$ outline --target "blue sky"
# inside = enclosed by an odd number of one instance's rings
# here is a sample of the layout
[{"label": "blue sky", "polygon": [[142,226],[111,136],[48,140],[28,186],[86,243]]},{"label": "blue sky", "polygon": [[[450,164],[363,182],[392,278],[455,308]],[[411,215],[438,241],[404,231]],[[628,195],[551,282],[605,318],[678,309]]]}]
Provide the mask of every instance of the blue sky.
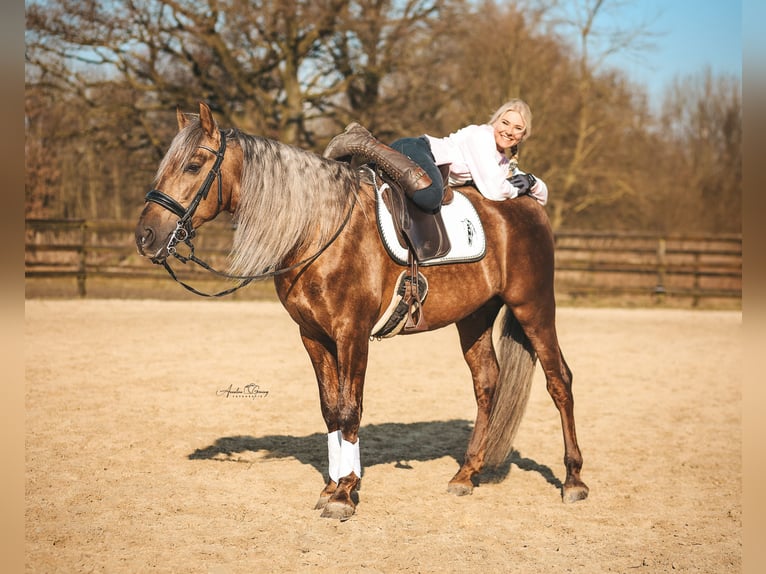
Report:
[{"label": "blue sky", "polygon": [[[726,0],[637,0],[621,4],[619,11],[619,25],[624,28],[631,23],[649,22],[649,29],[655,36],[650,39],[654,47],[645,51],[638,57],[626,54],[613,56],[606,61],[606,65],[622,69],[631,80],[645,86],[652,105],[658,105],[666,89],[675,78],[700,74],[708,65],[715,75],[724,74],[742,78],[742,46],[743,2]],[[604,18],[596,23],[601,26],[609,25],[608,14],[604,14]],[[746,18],[751,13],[746,0]]]}]

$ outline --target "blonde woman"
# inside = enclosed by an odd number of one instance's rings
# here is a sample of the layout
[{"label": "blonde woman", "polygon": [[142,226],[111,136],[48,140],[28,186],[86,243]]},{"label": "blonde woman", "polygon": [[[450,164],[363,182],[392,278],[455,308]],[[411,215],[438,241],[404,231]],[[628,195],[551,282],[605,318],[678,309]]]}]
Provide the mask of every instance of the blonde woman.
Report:
[{"label": "blonde woman", "polygon": [[[325,156],[338,157],[350,151],[385,166],[399,168],[400,182],[413,202],[426,212],[438,211],[443,195],[443,178],[438,166],[449,166],[448,183],[453,186],[472,184],[488,199],[500,201],[528,194],[545,206],[548,196],[547,185],[541,180],[518,169],[516,157],[519,145],[531,135],[532,114],[528,105],[520,99],[512,99],[498,108],[487,123],[464,127],[446,137],[441,138],[428,135],[398,139],[388,147],[377,140],[357,122],[350,125],[328,145]],[[406,157],[397,157],[396,151]]]}]

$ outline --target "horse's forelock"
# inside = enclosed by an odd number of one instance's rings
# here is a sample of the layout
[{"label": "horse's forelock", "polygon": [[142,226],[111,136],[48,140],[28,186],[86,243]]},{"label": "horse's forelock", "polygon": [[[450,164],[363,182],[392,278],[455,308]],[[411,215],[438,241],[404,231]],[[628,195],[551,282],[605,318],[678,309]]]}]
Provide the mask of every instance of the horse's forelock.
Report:
[{"label": "horse's forelock", "polygon": [[177,171],[188,162],[197,149],[203,137],[204,133],[198,118],[194,118],[188,125],[178,132],[172,141],[166,154],[159,165],[157,173],[155,177],[155,185],[165,173]]}]

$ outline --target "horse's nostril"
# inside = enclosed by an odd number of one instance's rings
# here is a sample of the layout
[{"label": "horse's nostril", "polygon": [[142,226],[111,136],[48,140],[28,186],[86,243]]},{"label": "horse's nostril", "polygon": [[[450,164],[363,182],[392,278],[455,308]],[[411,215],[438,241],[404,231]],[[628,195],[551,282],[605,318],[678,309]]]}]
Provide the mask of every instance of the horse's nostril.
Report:
[{"label": "horse's nostril", "polygon": [[136,238],[138,247],[141,251],[145,246],[153,244],[154,239],[154,231],[150,228],[144,228],[142,232],[138,233]]}]

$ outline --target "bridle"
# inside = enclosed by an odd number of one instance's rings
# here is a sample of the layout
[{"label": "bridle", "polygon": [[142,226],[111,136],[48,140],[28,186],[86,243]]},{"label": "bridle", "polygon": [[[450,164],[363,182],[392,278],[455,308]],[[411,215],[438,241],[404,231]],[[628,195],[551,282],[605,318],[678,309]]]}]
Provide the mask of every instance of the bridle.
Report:
[{"label": "bridle", "polygon": [[[207,197],[214,180],[218,180],[218,211],[223,206],[221,167],[226,149],[226,133],[220,129],[221,142],[218,151],[203,145],[197,146],[214,154],[216,158],[212,167],[188,207],[184,208],[178,201],[156,188],[148,192],[145,197],[145,203],[155,203],[177,215],[179,219],[173,232],[170,236],[165,248],[166,252],[185,264],[190,261],[221,277],[240,280],[239,284],[231,288],[212,294],[199,291],[179,279],[168,263],[167,258],[152,258],[152,262],[163,265],[170,276],[183,287],[195,294],[206,297],[221,297],[232,293],[253,281],[267,279],[288,272],[311,262],[320,256],[338,237],[350,219],[356,200],[351,204],[344,220],[331,238],[315,254],[288,267],[248,276],[226,274],[215,269],[195,255],[192,240],[197,233],[192,226],[191,220],[199,204]],[[181,255],[176,248],[179,243],[183,243],[189,248],[189,255]]]},{"label": "bridle", "polygon": [[221,141],[218,151],[203,145],[198,147],[209,151],[216,156],[214,163],[196,194],[186,209],[178,201],[156,188],[149,191],[145,197],[145,202],[153,202],[174,213],[179,217],[175,230],[170,236],[166,248],[167,252],[184,262],[189,259],[177,254],[176,246],[180,241],[188,245],[193,256],[193,246],[191,241],[195,233],[190,221],[202,200],[206,199],[214,179],[218,178],[218,210],[222,205],[223,201],[222,192],[222,181],[220,170],[226,149],[226,137],[223,131],[220,131]]}]

